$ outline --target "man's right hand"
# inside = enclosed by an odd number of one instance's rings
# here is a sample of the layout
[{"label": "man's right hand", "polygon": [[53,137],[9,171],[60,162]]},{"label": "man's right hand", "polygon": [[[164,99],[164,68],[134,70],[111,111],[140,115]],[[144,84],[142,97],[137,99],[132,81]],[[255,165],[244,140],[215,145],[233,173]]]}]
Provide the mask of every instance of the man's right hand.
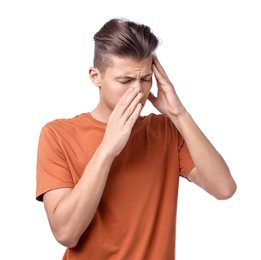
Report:
[{"label": "man's right hand", "polygon": [[129,88],[123,95],[120,99],[116,105],[109,118],[104,137],[101,146],[107,151],[108,151],[111,156],[116,157],[122,150],[126,144],[128,140],[132,130],[132,128],[139,116],[142,109],[142,105],[140,102],[143,96],[143,95],[138,88]]}]

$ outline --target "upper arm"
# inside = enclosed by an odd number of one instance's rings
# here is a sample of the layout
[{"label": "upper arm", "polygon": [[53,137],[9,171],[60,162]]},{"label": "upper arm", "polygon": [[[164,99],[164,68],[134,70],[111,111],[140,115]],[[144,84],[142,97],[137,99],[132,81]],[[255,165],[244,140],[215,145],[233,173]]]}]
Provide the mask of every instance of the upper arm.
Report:
[{"label": "upper arm", "polygon": [[189,180],[197,185],[213,196],[218,199],[227,199],[229,198],[235,193],[236,189],[236,184],[230,174],[220,172],[218,176],[212,176],[215,175],[211,173],[207,174],[209,175],[201,173],[195,166],[190,172],[188,176],[187,175],[188,180]]},{"label": "upper arm", "polygon": [[196,184],[197,184],[198,181],[199,183],[198,176],[198,171],[196,167],[194,166],[190,172],[187,177],[188,180]]},{"label": "upper arm", "polygon": [[206,185],[206,181],[204,181],[204,179],[200,174],[199,170],[194,166],[190,172],[187,177],[187,179],[195,184],[206,191],[209,192],[207,187]]},{"label": "upper arm", "polygon": [[67,159],[61,146],[61,142],[59,139],[58,134],[56,134],[54,130],[47,126],[42,129],[39,140],[37,156],[37,163],[36,186],[36,200],[42,201],[44,196],[45,198],[47,194],[55,194],[50,197],[55,197],[50,201],[54,201],[67,192],[63,188],[73,188],[75,184]]},{"label": "upper arm", "polygon": [[72,188],[60,188],[58,189],[50,190],[43,195],[43,199],[45,210],[47,214],[47,215],[51,225],[52,221],[52,216],[59,203],[71,192]]}]

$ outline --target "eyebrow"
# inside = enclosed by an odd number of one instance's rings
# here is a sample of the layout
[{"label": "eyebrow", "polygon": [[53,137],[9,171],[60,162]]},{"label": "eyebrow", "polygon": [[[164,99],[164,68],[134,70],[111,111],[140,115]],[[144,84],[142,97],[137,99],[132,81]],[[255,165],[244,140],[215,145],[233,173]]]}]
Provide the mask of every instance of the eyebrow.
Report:
[{"label": "eyebrow", "polygon": [[[115,78],[118,80],[127,79],[132,79],[135,77],[127,76],[119,76]],[[141,77],[143,78],[150,77],[154,74],[152,73],[148,73],[150,74],[147,74]]]}]

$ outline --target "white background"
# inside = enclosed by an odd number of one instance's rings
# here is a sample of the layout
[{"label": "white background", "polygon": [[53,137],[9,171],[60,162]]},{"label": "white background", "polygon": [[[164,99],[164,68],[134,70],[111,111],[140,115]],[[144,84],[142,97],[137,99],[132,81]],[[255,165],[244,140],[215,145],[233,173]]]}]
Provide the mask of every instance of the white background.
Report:
[{"label": "white background", "polygon": [[[177,260],[234,260],[238,259],[261,260],[260,244],[261,224],[260,201],[261,197],[260,184],[260,137],[261,37],[261,10],[258,0],[225,0],[143,1],[139,0],[125,1],[44,1],[30,0],[17,1],[8,0],[0,2],[0,162],[1,180],[0,199],[1,259],[17,259],[56,260],[61,259],[64,249],[53,239],[43,208],[43,204],[35,200],[35,172],[37,145],[40,129],[47,122],[55,118],[68,117],[93,109],[98,100],[98,91],[88,78],[88,68],[92,65],[93,51],[93,35],[109,18],[123,17],[149,25],[162,42],[157,54],[183,102],[203,131],[225,158],[238,185],[237,193],[228,201],[218,201],[197,187],[182,179],[180,185],[177,231]],[[151,105],[147,104],[143,113],[153,112]]]}]

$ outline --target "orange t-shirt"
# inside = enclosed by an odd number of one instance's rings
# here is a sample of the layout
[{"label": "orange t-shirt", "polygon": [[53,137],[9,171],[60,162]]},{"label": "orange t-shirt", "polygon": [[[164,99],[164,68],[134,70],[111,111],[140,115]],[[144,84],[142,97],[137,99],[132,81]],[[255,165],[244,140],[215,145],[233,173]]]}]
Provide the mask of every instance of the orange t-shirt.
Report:
[{"label": "orange t-shirt", "polygon": [[[150,114],[139,118],[135,124],[128,142],[120,154],[113,161],[104,192],[96,212],[92,221],[80,239],[76,247],[66,250],[63,260],[173,260],[175,255],[176,214],[179,176],[186,177],[194,166],[186,145],[182,137],[168,117],[163,115]],[[105,132],[106,124],[95,120],[90,113],[85,113],[70,119],[59,119],[48,123],[42,129],[39,141],[37,165],[37,183],[36,196],[37,200],[42,201],[42,197],[45,192],[55,189],[75,186],[89,161],[102,139]]]}]

